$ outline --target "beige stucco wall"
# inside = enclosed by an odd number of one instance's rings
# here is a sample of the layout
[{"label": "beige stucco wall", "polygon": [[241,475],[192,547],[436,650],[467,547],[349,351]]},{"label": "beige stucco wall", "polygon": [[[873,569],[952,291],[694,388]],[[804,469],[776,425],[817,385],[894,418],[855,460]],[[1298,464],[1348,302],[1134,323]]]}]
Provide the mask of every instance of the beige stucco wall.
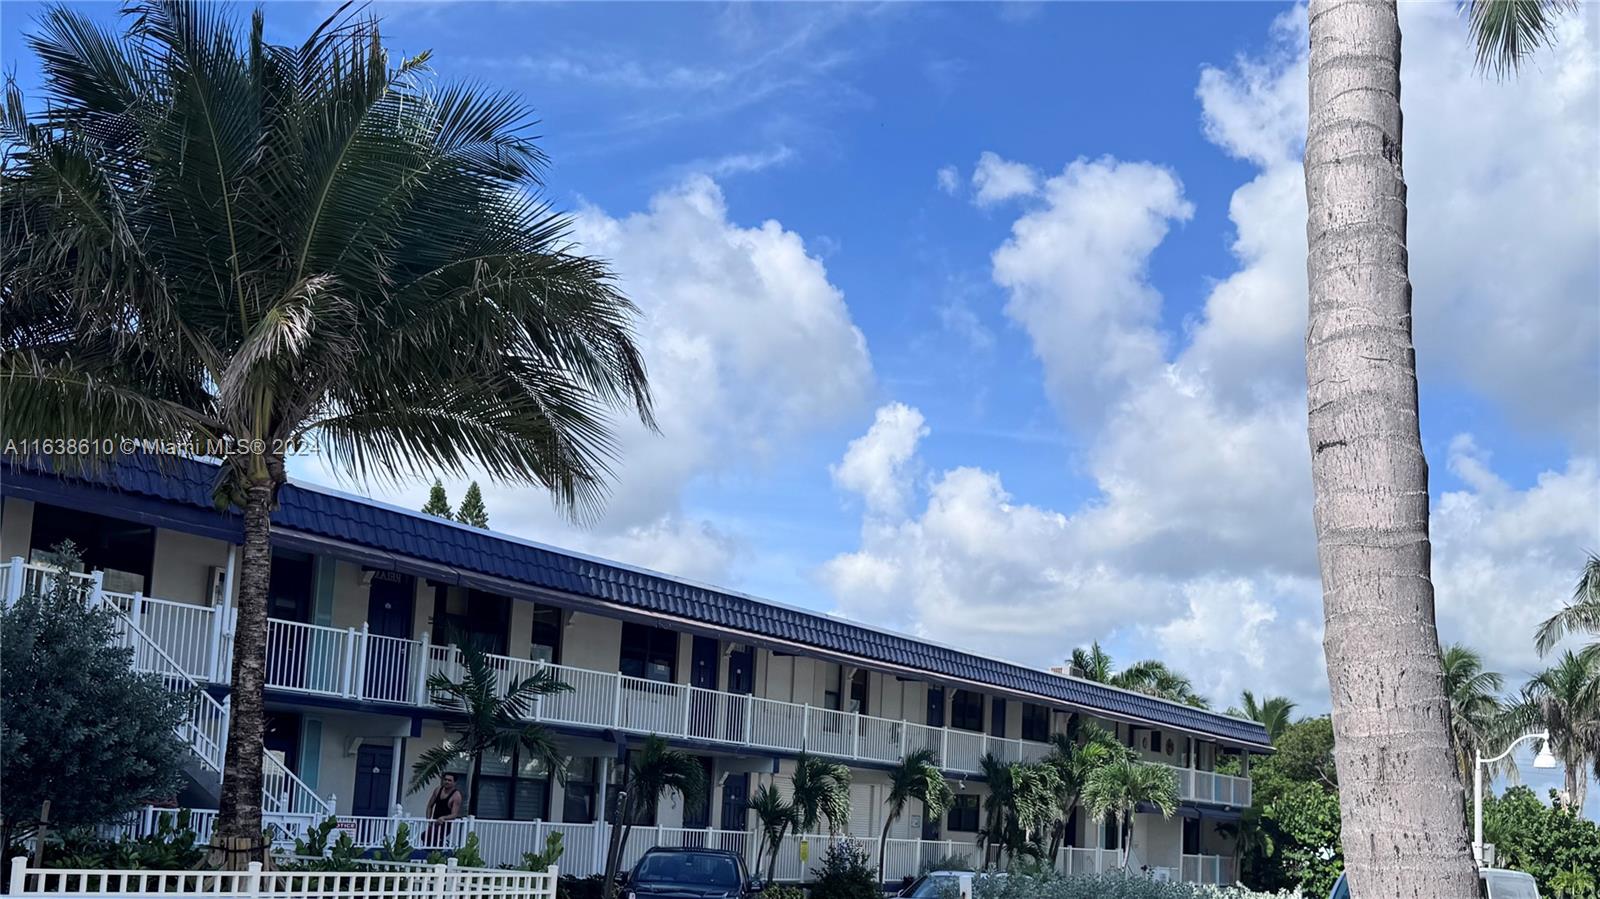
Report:
[{"label": "beige stucco wall", "polygon": [[223,541],[166,529],[157,529],[154,544],[154,557],[149,595],[158,599],[204,605],[210,605],[209,589],[212,568],[226,570],[229,544]]}]

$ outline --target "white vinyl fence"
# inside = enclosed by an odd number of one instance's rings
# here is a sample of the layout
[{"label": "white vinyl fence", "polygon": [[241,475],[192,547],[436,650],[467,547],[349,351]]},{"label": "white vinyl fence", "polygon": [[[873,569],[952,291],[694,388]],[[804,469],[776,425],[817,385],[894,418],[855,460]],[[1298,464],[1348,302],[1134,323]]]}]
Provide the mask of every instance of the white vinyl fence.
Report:
[{"label": "white vinyl fence", "polygon": [[11,860],[9,894],[13,897],[50,897],[54,899],[110,895],[123,899],[184,899],[189,896],[216,899],[433,899],[555,899],[558,870],[554,866],[542,873],[457,867],[454,863],[431,865],[391,863],[362,865],[363,870],[344,872],[306,872],[264,871],[260,863],[252,862],[246,871],[215,872],[29,868],[26,856]]}]

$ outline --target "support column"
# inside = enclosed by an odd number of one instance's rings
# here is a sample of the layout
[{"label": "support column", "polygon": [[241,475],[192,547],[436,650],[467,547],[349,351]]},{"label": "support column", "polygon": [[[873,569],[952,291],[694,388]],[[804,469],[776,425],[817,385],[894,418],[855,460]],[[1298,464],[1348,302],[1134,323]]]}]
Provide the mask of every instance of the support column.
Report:
[{"label": "support column", "polygon": [[404,762],[404,738],[396,736],[393,740],[393,753],[390,783],[390,793],[391,805],[399,807],[402,801],[401,794],[401,773]]}]

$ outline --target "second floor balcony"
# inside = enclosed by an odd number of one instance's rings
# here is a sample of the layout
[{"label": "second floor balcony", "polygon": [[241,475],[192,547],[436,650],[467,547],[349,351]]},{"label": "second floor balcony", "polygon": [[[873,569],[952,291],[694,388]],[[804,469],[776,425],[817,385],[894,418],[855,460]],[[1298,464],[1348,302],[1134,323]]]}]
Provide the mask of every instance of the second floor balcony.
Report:
[{"label": "second floor balcony", "polygon": [[[1051,744],[874,716],[591,669],[491,654],[487,657],[501,688],[545,670],[572,689],[535,700],[531,719],[574,728],[653,734],[706,744],[790,754],[802,751],[857,762],[892,764],[914,749],[930,749],[948,773],[977,775],[987,754],[1005,762],[1034,762],[1047,756]],[[371,633],[367,626],[344,629],[269,618],[266,643],[266,686],[275,690],[409,709],[441,707],[426,687],[434,673],[458,680],[464,672],[461,651],[452,645]],[[97,596],[126,613],[172,663],[197,680],[226,684],[231,667],[232,610],[102,590],[95,575],[83,575]],[[1244,807],[1251,802],[1251,780],[1193,768],[1169,766],[1177,776],[1181,800]],[[25,587],[39,587],[50,571],[16,561],[0,570],[0,587],[11,599]],[[145,670],[158,670],[141,659],[136,646],[134,664]]]}]

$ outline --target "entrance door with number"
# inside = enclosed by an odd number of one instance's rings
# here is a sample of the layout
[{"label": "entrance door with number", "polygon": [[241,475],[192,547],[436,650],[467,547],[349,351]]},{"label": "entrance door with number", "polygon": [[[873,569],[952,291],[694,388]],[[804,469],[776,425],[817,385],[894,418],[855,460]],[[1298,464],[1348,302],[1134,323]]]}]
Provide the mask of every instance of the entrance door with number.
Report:
[{"label": "entrance door with number", "polygon": [[402,702],[409,701],[409,687],[413,682],[410,638],[413,621],[415,584],[413,576],[387,571],[371,571],[368,611],[368,638],[363,686],[363,696],[371,700]]},{"label": "entrance door with number", "polygon": [[390,811],[393,768],[393,745],[364,743],[358,748],[354,788],[352,799],[352,814],[356,816],[387,817]]},{"label": "entrance door with number", "polygon": [[718,686],[720,659],[720,642],[714,638],[695,635],[692,640],[690,685],[697,689],[691,692],[691,713],[688,729],[688,736],[704,739],[715,739],[719,734],[718,722],[725,716],[730,701],[726,697],[715,692]]}]

